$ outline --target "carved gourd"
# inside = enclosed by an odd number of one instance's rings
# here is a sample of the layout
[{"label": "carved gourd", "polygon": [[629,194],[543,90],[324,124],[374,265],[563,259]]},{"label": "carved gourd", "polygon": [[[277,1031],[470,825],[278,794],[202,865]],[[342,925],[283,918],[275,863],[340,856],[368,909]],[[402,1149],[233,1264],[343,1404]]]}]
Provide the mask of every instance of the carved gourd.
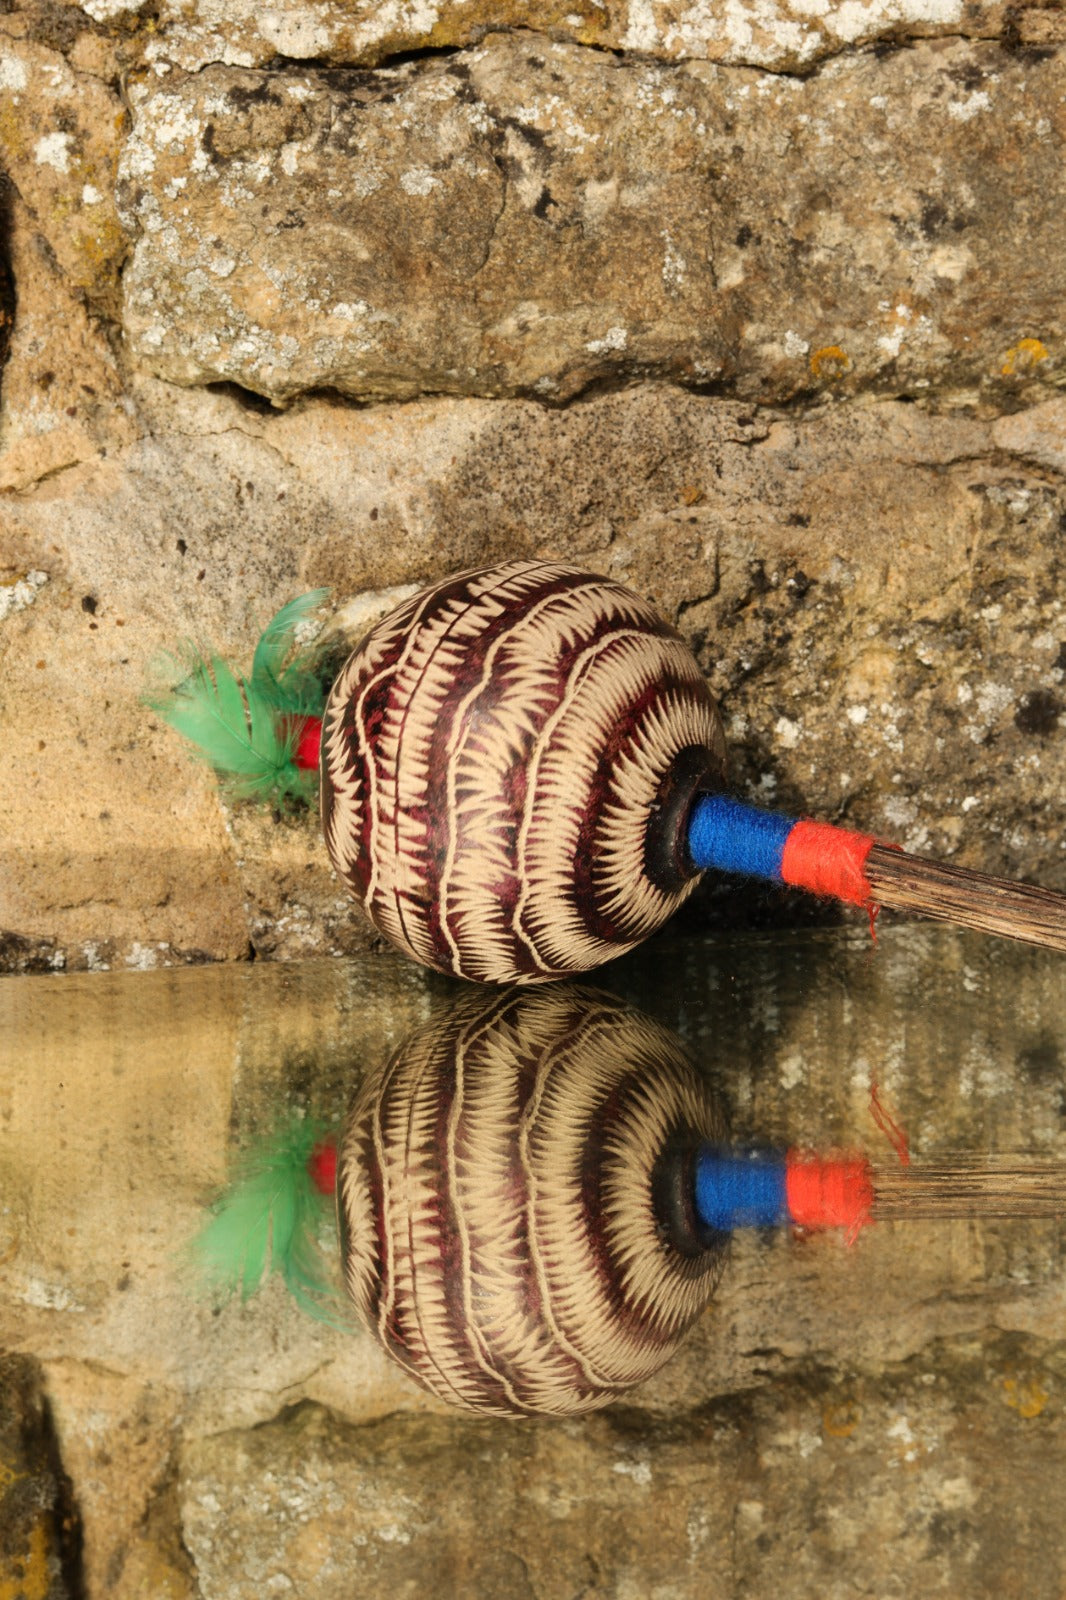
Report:
[{"label": "carved gourd", "polygon": [[520,561],[448,579],[413,597],[368,634],[333,684],[323,721],[321,804],[325,839],[334,866],[384,936],[417,960],[442,972],[486,982],[532,982],[590,969],[632,947],[660,927],[686,898],[698,876],[684,849],[683,828],[698,788],[721,786],[726,749],[720,715],[697,664],[677,633],[643,600],[616,582],[562,565]]}]

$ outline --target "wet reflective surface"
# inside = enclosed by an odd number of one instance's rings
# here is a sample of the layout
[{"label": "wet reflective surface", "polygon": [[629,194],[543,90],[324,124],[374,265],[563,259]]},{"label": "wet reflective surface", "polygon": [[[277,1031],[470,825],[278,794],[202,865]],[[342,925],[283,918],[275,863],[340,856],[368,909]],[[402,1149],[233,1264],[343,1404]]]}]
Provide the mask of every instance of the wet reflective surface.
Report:
[{"label": "wet reflective surface", "polygon": [[[188,1250],[239,1159],[289,1119],[337,1129],[363,1073],[390,1055],[408,1031],[450,1011],[459,990],[388,955],[360,962],[188,969],[0,981],[0,1348],[39,1362],[61,1464],[71,1481],[81,1541],[65,1582],[93,1595],[415,1594],[443,1560],[435,1593],[507,1596],[705,1594],[710,1562],[724,1594],[896,1592],[989,1593],[1062,1593],[1057,1534],[1066,1321],[1066,1227],[1052,1219],[877,1224],[855,1240],[768,1230],[735,1238],[719,1289],[678,1356],[618,1409],[568,1422],[484,1422],[452,1411],[411,1384],[363,1330],[314,1321],[272,1275],[254,1296],[217,1303],[198,1280]],[[908,1134],[915,1163],[950,1150],[1066,1158],[1066,985],[1060,956],[913,925],[863,932],[657,943],[595,979],[677,1034],[724,1101],[738,1142],[863,1150],[881,1163],[894,1159],[870,1112],[873,1081]],[[891,1575],[877,1550],[895,1538]],[[323,1259],[332,1260],[328,1218],[322,1230]]]}]

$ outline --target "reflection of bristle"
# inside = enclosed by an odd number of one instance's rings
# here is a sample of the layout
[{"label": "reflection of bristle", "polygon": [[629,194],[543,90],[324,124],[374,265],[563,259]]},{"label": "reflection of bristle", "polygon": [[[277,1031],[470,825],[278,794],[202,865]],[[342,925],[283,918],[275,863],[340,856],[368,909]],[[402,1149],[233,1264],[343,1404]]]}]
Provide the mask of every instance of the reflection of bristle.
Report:
[{"label": "reflection of bristle", "polygon": [[659,1369],[703,1307],[721,1269],[721,1247],[694,1261],[680,1256],[662,1235],[652,1202],[652,1172],[665,1142],[678,1130],[720,1141],[725,1127],[716,1103],[668,1033],[612,1001],[560,991],[513,991],[493,1002],[461,1000],[446,1024],[416,1035],[377,1080],[364,1086],[350,1116],[340,1164],[340,1200],[346,1213],[347,1283],[365,1322],[414,1377],[443,1398],[493,1414],[574,1413],[598,1407]]},{"label": "reflection of bristle", "polygon": [[1028,1161],[1013,1157],[999,1158],[958,1153],[915,1164],[874,1170],[873,1176],[874,1197],[872,1215],[878,1219],[924,1220],[942,1218],[1014,1217],[1066,1217],[1066,1166],[1061,1162]]},{"label": "reflection of bristle", "polygon": [[692,655],[648,604],[615,583],[558,565],[519,561],[445,581],[415,597],[368,636],[335,683],[325,717],[322,808],[326,839],[334,865],[384,935],[430,966],[480,981],[527,982],[591,968],[629,948],[663,923],[688,894],[691,881],[670,892],[650,881],[644,859],[650,820],[678,753],[697,746],[722,763],[725,743],[717,710]]}]

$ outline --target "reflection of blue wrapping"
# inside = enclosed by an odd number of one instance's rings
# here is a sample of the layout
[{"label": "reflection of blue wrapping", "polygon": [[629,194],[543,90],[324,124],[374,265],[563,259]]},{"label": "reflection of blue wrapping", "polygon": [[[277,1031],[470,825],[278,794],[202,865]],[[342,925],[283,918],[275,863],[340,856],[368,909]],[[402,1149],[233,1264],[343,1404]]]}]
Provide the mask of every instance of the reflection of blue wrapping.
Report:
[{"label": "reflection of blue wrapping", "polygon": [[732,1150],[704,1147],[699,1152],[696,1165],[695,1204],[697,1214],[704,1225],[725,1232],[741,1227],[766,1226],[786,1222],[789,1217],[786,1196],[786,1159],[780,1152]]}]

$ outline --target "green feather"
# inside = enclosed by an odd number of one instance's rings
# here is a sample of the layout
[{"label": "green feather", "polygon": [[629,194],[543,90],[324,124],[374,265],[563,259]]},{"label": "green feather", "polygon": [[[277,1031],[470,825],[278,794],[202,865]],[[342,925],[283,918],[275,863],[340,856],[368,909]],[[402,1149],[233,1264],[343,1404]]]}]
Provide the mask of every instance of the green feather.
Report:
[{"label": "green feather", "polygon": [[[317,589],[294,599],[279,610],[261,635],[254,654],[250,682],[252,686],[268,693],[273,686],[288,702],[283,709],[311,714],[319,714],[325,701],[322,689],[310,670],[307,652],[299,652],[289,661],[294,649],[295,632],[302,621],[324,601],[329,591],[325,589]],[[305,704],[307,695],[318,700],[317,704]]]},{"label": "green feather", "polygon": [[310,1154],[324,1130],[301,1119],[292,1118],[258,1147],[238,1159],[230,1185],[211,1207],[212,1214],[190,1247],[191,1262],[202,1285],[217,1298],[228,1299],[237,1291],[246,1302],[270,1274],[278,1273],[300,1308],[317,1319],[338,1327],[350,1325],[342,1312],[343,1301],[330,1276],[320,1239],[329,1215],[330,1202],[314,1188],[309,1171]]},{"label": "green feather", "polygon": [[234,797],[268,797],[274,794],[306,792],[307,785],[293,761],[293,732],[285,728],[271,699],[242,681],[220,657],[197,658],[188,656],[185,677],[170,691],[146,697],[148,704],[193,745],[198,755],[208,762]]},{"label": "green feather", "polygon": [[240,677],[219,655],[186,644],[176,655],[164,659],[156,674],[179,679],[173,686],[147,693],[144,701],[192,744],[199,755],[212,767],[233,798],[279,799],[285,796],[308,798],[313,793],[316,776],[297,767],[293,756],[298,732],[289,718],[321,715],[326,693],[314,671],[312,652],[294,651],[294,630],[328,592],[318,589],[287,604],[276,614],[258,642],[250,677]]}]

